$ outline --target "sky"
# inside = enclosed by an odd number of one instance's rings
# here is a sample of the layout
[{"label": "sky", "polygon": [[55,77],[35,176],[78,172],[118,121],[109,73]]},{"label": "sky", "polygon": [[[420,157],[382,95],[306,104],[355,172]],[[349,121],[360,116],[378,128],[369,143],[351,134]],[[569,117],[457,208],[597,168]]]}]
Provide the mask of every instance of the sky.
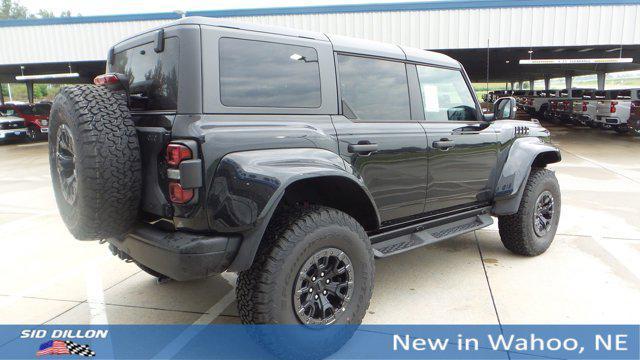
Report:
[{"label": "sky", "polygon": [[109,1],[99,0],[12,0],[28,8],[31,13],[36,13],[40,9],[50,10],[57,15],[63,11],[71,10],[73,16],[79,14],[84,16],[122,14],[164,12],[169,12],[177,10],[187,11],[202,10],[216,10],[250,8],[286,7],[301,6],[346,4],[415,2],[420,0],[302,0],[219,0],[215,1],[183,0],[113,0]]}]

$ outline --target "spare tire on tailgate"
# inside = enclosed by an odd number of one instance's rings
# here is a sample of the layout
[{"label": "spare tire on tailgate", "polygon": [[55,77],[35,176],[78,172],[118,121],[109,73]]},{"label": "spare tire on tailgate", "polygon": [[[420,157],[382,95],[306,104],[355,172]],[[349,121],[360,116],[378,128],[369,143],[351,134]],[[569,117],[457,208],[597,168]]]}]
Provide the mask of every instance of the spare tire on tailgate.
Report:
[{"label": "spare tire on tailgate", "polygon": [[129,230],[136,220],[141,199],[141,158],[136,130],[127,105],[125,94],[112,91],[103,86],[89,85],[78,85],[63,88],[55,98],[50,114],[49,155],[51,176],[56,200],[62,219],[75,238],[83,240],[94,240],[120,236]]}]

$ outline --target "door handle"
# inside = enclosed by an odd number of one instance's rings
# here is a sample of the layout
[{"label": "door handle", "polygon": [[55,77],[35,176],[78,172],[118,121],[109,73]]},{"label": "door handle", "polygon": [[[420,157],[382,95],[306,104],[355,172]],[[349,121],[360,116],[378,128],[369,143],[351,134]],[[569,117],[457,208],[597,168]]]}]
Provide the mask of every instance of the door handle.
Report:
[{"label": "door handle", "polygon": [[369,141],[361,141],[357,144],[349,144],[348,147],[348,151],[351,153],[367,154],[376,151],[378,147],[378,144],[372,143],[367,142]]},{"label": "door handle", "polygon": [[444,151],[449,150],[449,149],[454,147],[455,146],[455,142],[451,140],[447,139],[442,139],[439,141],[434,141],[433,143],[433,147]]}]

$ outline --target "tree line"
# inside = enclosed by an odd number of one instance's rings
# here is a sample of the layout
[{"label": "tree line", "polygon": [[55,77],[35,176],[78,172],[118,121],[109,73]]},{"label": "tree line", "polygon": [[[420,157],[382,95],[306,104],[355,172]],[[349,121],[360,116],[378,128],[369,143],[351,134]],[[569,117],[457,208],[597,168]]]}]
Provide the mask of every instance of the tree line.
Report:
[{"label": "tree line", "polygon": [[[11,19],[26,19],[49,18],[53,18],[57,17],[52,11],[44,9],[40,9],[37,13],[30,13],[28,8],[16,2],[9,0],[1,0],[0,7],[0,20]],[[71,10],[65,10],[67,11],[62,11],[58,17],[68,17],[72,16]],[[75,15],[80,17],[80,14]]]}]

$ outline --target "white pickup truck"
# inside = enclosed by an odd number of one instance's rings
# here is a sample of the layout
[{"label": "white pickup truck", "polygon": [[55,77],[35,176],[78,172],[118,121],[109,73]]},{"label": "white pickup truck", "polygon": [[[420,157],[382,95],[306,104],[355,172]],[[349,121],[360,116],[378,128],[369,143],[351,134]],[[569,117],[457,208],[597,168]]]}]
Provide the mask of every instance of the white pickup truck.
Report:
[{"label": "white pickup truck", "polygon": [[555,97],[558,95],[558,91],[554,90],[541,90],[536,92],[528,98],[524,109],[532,115],[542,116],[548,108],[550,99]]},{"label": "white pickup truck", "polygon": [[597,128],[598,126],[595,120],[596,118],[596,109],[599,100],[607,100],[608,92],[603,90],[586,90],[582,96],[582,101],[577,100],[572,102],[573,110],[572,115],[573,121],[592,128]]},{"label": "white pickup truck", "polygon": [[629,132],[628,122],[631,112],[631,107],[637,105],[640,101],[640,89],[625,89],[621,90],[611,90],[610,98],[598,101],[596,111],[596,121],[600,127],[607,129],[613,129],[619,133],[625,133]]}]

